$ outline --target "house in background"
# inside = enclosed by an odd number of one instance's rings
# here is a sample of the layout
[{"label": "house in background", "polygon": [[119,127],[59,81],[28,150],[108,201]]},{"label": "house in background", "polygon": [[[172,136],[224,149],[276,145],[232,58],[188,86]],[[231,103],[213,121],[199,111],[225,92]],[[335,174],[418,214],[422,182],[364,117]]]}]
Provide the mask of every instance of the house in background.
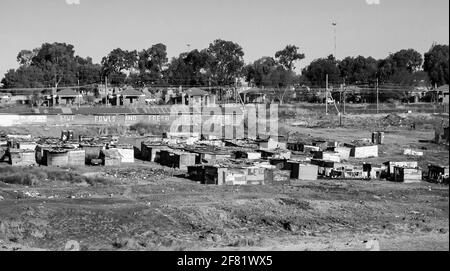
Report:
[{"label": "house in background", "polygon": [[126,105],[124,106],[143,104],[145,103],[145,94],[131,87],[127,87],[121,91],[118,89],[114,89],[114,93],[115,94],[109,95],[108,99],[111,104],[117,106]]},{"label": "house in background", "polygon": [[440,103],[447,104],[448,106],[449,102],[449,85],[448,84],[441,86],[434,90],[437,92],[438,102]]},{"label": "house in background", "polygon": [[145,96],[142,92],[130,87],[128,87],[120,93],[120,94],[122,98],[122,104],[124,105],[128,105],[142,103],[144,102]]},{"label": "house in background", "polygon": [[25,105],[26,104],[31,104],[31,96],[27,95],[14,95],[10,97],[10,103],[17,104]]},{"label": "house in background", "polygon": [[186,101],[189,106],[211,106],[216,104],[215,99],[215,95],[210,94],[206,91],[199,88],[191,88],[182,94],[182,104],[186,104]]},{"label": "house in background", "polygon": [[82,95],[72,89],[63,89],[57,92],[58,103],[61,105],[72,105],[81,103],[82,99]]}]

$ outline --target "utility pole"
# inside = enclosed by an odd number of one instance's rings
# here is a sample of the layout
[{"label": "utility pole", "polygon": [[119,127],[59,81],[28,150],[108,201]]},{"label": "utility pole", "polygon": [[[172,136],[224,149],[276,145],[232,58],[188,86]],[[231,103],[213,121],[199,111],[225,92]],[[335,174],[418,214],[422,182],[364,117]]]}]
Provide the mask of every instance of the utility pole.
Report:
[{"label": "utility pole", "polygon": [[109,97],[108,93],[107,78],[107,76],[105,76],[105,88],[106,100],[106,104],[107,106],[109,102],[108,101],[108,95]]},{"label": "utility pole", "polygon": [[326,74],[326,84],[325,97],[326,111],[326,115],[328,115],[328,74]]},{"label": "utility pole", "polygon": [[78,107],[80,107],[81,103],[81,99],[82,95],[81,97],[80,85],[79,78],[79,74],[76,76],[78,76],[77,81],[77,91],[78,95],[80,95],[77,100],[78,100]]},{"label": "utility pole", "polygon": [[334,56],[337,60],[337,54],[336,56],[337,52],[337,24],[336,22],[332,22],[333,27],[334,31]]},{"label": "utility pole", "polygon": [[376,112],[378,115],[379,111],[379,80],[377,77],[376,82],[376,94],[377,110]]}]

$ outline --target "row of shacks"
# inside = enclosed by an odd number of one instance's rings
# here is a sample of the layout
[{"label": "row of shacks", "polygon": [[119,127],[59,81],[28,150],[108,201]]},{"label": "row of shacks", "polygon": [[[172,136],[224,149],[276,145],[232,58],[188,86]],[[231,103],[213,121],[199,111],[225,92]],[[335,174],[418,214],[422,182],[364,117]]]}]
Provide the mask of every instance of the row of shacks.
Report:
[{"label": "row of shacks", "polygon": [[35,139],[30,135],[6,135],[0,142],[1,149],[0,158],[12,165],[17,166],[32,166],[36,165],[51,166],[58,166],[60,167],[69,166],[100,165],[115,166],[125,163],[134,163],[134,150],[132,145],[118,144],[118,137],[111,136],[109,137],[97,138],[81,136],[75,141],[72,134],[66,134],[64,130],[60,138],[43,138]]},{"label": "row of shacks", "polygon": [[[61,138],[41,138],[37,140],[28,135],[9,135],[0,140],[1,150],[0,157],[13,165],[20,166],[44,165],[49,166],[74,166],[93,165],[116,166],[123,164],[134,163],[135,157],[187,172],[188,177],[203,184],[229,184],[233,185],[252,184],[287,184],[302,180],[316,180],[320,178],[365,179],[385,179],[403,183],[419,182],[423,179],[438,182],[448,182],[448,166],[429,165],[428,175],[424,175],[416,162],[412,161],[398,162],[390,161],[380,165],[360,162],[366,158],[378,157],[379,146],[384,140],[384,134],[380,132],[372,133],[372,140],[360,140],[347,143],[322,140],[309,140],[285,143],[283,139],[271,137],[254,140],[222,140],[190,133],[167,133],[160,137],[152,137],[142,141],[139,149],[129,145],[119,144],[118,137],[113,136],[98,138],[80,136],[76,141],[70,131],[63,131]],[[358,162],[353,165],[349,160]]]},{"label": "row of shacks", "polygon": [[378,157],[379,145],[383,143],[385,133],[377,132],[372,135],[372,140],[360,140],[349,143],[342,143],[333,141],[315,140],[308,142],[284,142],[278,138],[271,138],[252,140],[229,140],[207,139],[198,135],[178,133],[166,134],[165,138],[152,138],[141,143],[141,159],[158,163],[162,165],[186,171],[188,177],[203,184],[230,185],[261,184],[287,184],[302,180],[316,180],[320,178],[364,179],[386,179],[391,181],[408,183],[419,182],[424,178],[428,180],[441,182],[448,179],[448,167],[430,165],[428,175],[424,177],[417,162],[387,162],[381,165],[376,165],[365,163],[351,164],[348,160],[357,161],[366,158]]}]

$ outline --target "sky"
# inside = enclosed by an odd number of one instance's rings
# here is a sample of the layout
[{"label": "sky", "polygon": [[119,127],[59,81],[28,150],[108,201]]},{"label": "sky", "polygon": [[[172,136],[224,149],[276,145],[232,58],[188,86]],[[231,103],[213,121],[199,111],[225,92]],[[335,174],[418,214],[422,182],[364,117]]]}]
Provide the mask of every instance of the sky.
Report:
[{"label": "sky", "polygon": [[412,48],[423,54],[431,47],[432,43],[449,44],[449,0],[226,0],[58,0],[0,0],[0,79],[8,69],[19,67],[16,59],[18,52],[24,49],[32,50],[45,42],[66,42],[74,45],[76,54],[85,57],[90,56],[97,63],[114,48],[137,50],[148,48],[157,43],[166,43],[169,59],[189,50],[206,48],[214,40],[218,38],[235,42],[242,46],[245,54],[244,59],[247,63],[254,61],[263,56],[274,56],[275,52],[290,44],[297,45],[306,58],[295,65],[297,73],[313,60],[321,57],[325,57],[334,52],[334,33],[332,22],[336,21],[336,56],[340,59],[346,56],[371,56],[378,59],[398,50]]}]

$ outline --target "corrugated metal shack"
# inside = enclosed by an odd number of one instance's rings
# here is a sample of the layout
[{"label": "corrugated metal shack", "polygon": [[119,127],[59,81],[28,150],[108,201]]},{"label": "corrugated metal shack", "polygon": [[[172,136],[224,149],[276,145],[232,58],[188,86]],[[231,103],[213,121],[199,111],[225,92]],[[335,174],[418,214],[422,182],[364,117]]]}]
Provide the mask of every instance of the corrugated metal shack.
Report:
[{"label": "corrugated metal shack", "polygon": [[287,145],[287,149],[293,151],[297,151],[302,152],[304,151],[304,147],[305,143],[301,142],[288,142]]},{"label": "corrugated metal shack", "polygon": [[182,144],[193,145],[193,144],[201,139],[201,135],[199,133],[181,132],[166,132],[168,133],[163,133],[163,138],[170,144]]},{"label": "corrugated metal shack", "polygon": [[368,172],[365,172],[362,167],[358,167],[353,165],[345,164],[335,164],[335,167],[331,170],[330,175],[329,177],[334,178],[352,179],[356,179],[360,180],[369,178],[368,177]]},{"label": "corrugated metal shack", "polygon": [[132,145],[120,144],[114,144],[107,148],[110,149],[115,149],[118,151],[120,158],[120,162],[123,163],[133,163],[135,162],[134,157],[134,149]]},{"label": "corrugated metal shack", "polygon": [[292,151],[297,151],[307,153],[315,152],[320,151],[320,146],[315,146],[314,147],[313,142],[293,142],[295,143],[290,142],[292,143],[287,143],[287,149],[291,150]]},{"label": "corrugated metal shack", "polygon": [[422,179],[422,172],[420,169],[416,168],[408,168],[395,166],[394,169],[394,176],[393,181],[397,182],[410,183],[420,183]]},{"label": "corrugated metal shack", "polygon": [[271,150],[259,150],[259,151],[261,154],[261,158],[266,159],[272,158],[275,159],[290,159],[292,154],[291,151],[279,149],[275,149]]},{"label": "corrugated metal shack", "polygon": [[431,182],[440,183],[444,183],[448,184],[449,182],[449,166],[433,165],[429,165],[428,168],[427,180]]},{"label": "corrugated metal shack", "polygon": [[412,149],[407,148],[406,150],[405,148],[403,154],[407,156],[422,156],[425,154],[421,151],[417,151]]},{"label": "corrugated metal shack", "polygon": [[366,172],[367,178],[370,179],[381,179],[383,175],[382,175],[384,170],[385,172],[385,167],[377,166],[375,166],[371,164],[363,164],[363,171]]},{"label": "corrugated metal shack", "polygon": [[150,141],[152,142],[142,142],[141,145],[141,158],[144,160],[154,162],[159,162],[160,158],[160,152],[163,150],[171,150],[171,148],[164,143],[160,141],[161,142]]},{"label": "corrugated metal shack", "polygon": [[317,165],[318,167],[318,173],[319,175],[329,177],[331,173],[331,171],[335,168],[335,164],[339,164],[337,163],[332,161],[328,161],[319,159],[312,159],[311,162],[312,165]]},{"label": "corrugated metal shack", "polygon": [[303,149],[305,153],[308,153],[312,154],[312,153],[320,151],[320,147],[317,146],[305,145],[304,144]]},{"label": "corrugated metal shack", "polygon": [[289,170],[290,172],[290,177],[291,179],[304,180],[313,180],[311,181],[317,180],[318,176],[318,166],[316,165],[310,164],[306,164],[301,162],[295,161],[287,161],[286,166],[282,169]]},{"label": "corrugated metal shack", "polygon": [[203,184],[230,185],[263,185],[266,181],[271,182],[280,182],[286,177],[283,177],[284,172],[275,171],[271,173],[267,173],[267,170],[276,170],[276,168],[265,161],[260,161],[256,162],[248,160],[230,160],[213,165],[202,165],[188,166],[188,174],[191,179],[201,182]]},{"label": "corrugated metal shack", "polygon": [[68,152],[68,165],[71,166],[81,166],[85,165],[85,150],[83,149],[69,149]]},{"label": "corrugated metal shack", "polygon": [[335,152],[325,151],[317,151],[319,152],[314,152],[313,157],[314,159],[318,159],[340,163],[341,161],[341,159],[339,153]]},{"label": "corrugated metal shack", "polygon": [[367,158],[378,157],[378,145],[373,145],[369,143],[362,141],[356,141],[348,145],[346,142],[345,146],[351,148],[350,155],[351,157],[358,158]]},{"label": "corrugated metal shack", "polygon": [[46,154],[44,150],[48,149],[46,150],[52,149],[52,146],[50,145],[46,145],[38,144],[36,147],[35,152],[35,156],[36,162],[40,165],[46,165],[47,163],[47,159]]},{"label": "corrugated metal shack", "polygon": [[261,139],[256,141],[259,143],[259,148],[262,150],[269,150],[282,149],[286,150],[287,148],[287,143],[285,142],[281,142],[277,140],[271,139],[273,138],[270,138],[266,139]]},{"label": "corrugated metal shack", "polygon": [[14,166],[32,166],[36,164],[35,156],[35,152],[32,150],[17,149],[9,148],[6,153],[5,155],[9,158],[9,163]]},{"label": "corrugated metal shack", "polygon": [[224,161],[224,160],[232,158],[232,153],[229,151],[220,149],[202,148],[195,148],[193,149],[185,149],[185,150],[196,154],[196,164],[207,163],[214,163],[218,161]]},{"label": "corrugated metal shack", "polygon": [[254,160],[261,159],[261,153],[256,151],[250,150],[236,150],[234,153],[234,158],[239,159],[247,159]]},{"label": "corrugated metal shack", "polygon": [[181,170],[187,170],[187,167],[196,164],[196,158],[197,154],[183,151],[179,150],[161,150],[160,153],[160,162],[162,165],[174,168],[178,168]]},{"label": "corrugated metal shack", "polygon": [[101,159],[100,157],[101,151],[105,149],[105,144],[95,143],[84,142],[80,144],[80,148],[84,149],[85,151],[85,160],[86,164],[90,165],[91,164],[91,160],[96,159]]},{"label": "corrugated metal shack", "polygon": [[329,150],[338,154],[341,160],[348,160],[350,157],[351,148],[345,147],[330,147]]},{"label": "corrugated metal shack", "polygon": [[384,177],[387,179],[393,179],[394,177],[394,167],[414,168],[418,168],[418,162],[416,161],[396,161],[398,162],[393,161],[389,161],[382,164],[386,166],[386,172]]},{"label": "corrugated metal shack", "polygon": [[243,185],[247,184],[246,179],[246,170],[242,168],[237,168],[215,165],[198,165],[196,166],[188,166],[188,173],[190,178],[203,184],[226,185]]},{"label": "corrugated metal shack", "polygon": [[11,144],[13,149],[14,148],[25,150],[30,150],[34,151],[36,149],[37,143],[34,141],[15,141],[15,142]]},{"label": "corrugated metal shack", "polygon": [[319,151],[324,151],[329,147],[329,143],[327,141],[323,140],[313,140],[312,142],[312,146],[318,147],[319,149]]},{"label": "corrugated metal shack", "polygon": [[44,149],[44,155],[46,158],[46,165],[49,166],[68,166],[69,162],[68,158],[69,158],[67,149],[58,149],[54,148],[56,149]]},{"label": "corrugated metal shack", "polygon": [[105,166],[119,166],[121,163],[121,157],[119,151],[116,149],[106,149],[100,151],[100,159],[102,160],[102,164]]}]

